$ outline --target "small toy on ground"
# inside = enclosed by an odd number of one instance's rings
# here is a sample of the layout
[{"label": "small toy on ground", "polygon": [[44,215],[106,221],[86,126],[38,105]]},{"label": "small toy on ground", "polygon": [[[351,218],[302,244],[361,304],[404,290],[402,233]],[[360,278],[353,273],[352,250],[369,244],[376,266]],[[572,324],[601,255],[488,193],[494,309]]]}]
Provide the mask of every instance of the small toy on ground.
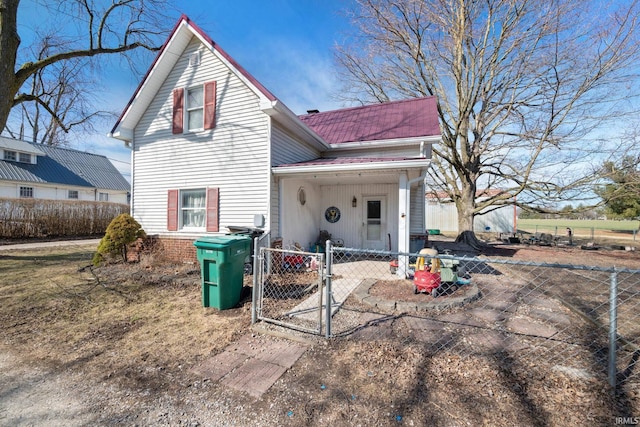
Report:
[{"label": "small toy on ground", "polygon": [[416,263],[413,288],[414,294],[423,293],[430,293],[434,298],[443,294],[455,291],[460,283],[457,273],[459,262],[458,260],[445,258],[437,258],[438,254],[437,250],[429,248],[425,248],[420,251],[420,256]]}]

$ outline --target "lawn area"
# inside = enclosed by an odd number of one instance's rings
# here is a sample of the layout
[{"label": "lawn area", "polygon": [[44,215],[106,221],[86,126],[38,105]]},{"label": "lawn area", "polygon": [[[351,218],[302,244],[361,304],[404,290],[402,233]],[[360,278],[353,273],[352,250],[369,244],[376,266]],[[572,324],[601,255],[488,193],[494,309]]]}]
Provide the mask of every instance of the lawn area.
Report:
[{"label": "lawn area", "polygon": [[[246,276],[243,297],[237,307],[221,311],[202,307],[198,264],[166,264],[159,258],[144,258],[140,263],[89,269],[93,246],[0,251],[0,303],[0,328],[0,425],[127,425],[348,426],[422,425],[445,426],[470,425],[607,425],[617,417],[637,410],[640,397],[635,390],[616,402],[610,394],[601,367],[584,377],[551,368],[570,363],[563,358],[550,363],[548,358],[519,358],[524,353],[536,354],[547,346],[585,349],[577,333],[570,342],[516,336],[522,343],[514,357],[482,351],[472,354],[463,350],[465,343],[481,348],[494,342],[484,335],[497,320],[492,313],[511,318],[520,326],[535,313],[570,322],[562,330],[581,326],[581,320],[567,311],[557,312],[523,303],[510,312],[502,310],[500,297],[509,286],[518,288],[518,277],[506,277],[498,296],[478,301],[476,324],[462,324],[457,315],[469,313],[444,312],[421,319],[417,313],[396,313],[345,338],[328,339],[286,334],[307,347],[302,357],[258,399],[227,387],[223,380],[206,379],[194,369],[231,348],[242,337],[264,335],[265,328],[251,328],[250,276]],[[556,261],[570,249],[520,245],[516,253],[525,260]],[[589,256],[601,257],[607,266],[621,254],[598,252]],[[449,337],[457,337],[435,352],[431,341]],[[285,334],[271,329],[273,339],[282,339]],[[575,247],[577,260],[585,256]],[[623,252],[628,259],[636,254]],[[496,304],[495,313],[487,308]]]},{"label": "lawn area", "polygon": [[600,243],[617,244],[625,245],[632,241],[637,243],[640,239],[640,221],[595,220],[548,219],[518,219],[517,224],[517,228],[520,233],[530,234],[541,233],[548,233],[554,236],[566,237],[567,233],[566,229],[571,228],[574,237],[587,241],[596,241]]},{"label": "lawn area", "polygon": [[529,231],[533,229],[537,226],[547,228],[545,229],[557,227],[562,230],[567,227],[576,228],[592,228],[600,230],[621,231],[630,231],[639,230],[640,226],[640,221],[606,220],[583,220],[561,219],[518,219],[518,228]]}]

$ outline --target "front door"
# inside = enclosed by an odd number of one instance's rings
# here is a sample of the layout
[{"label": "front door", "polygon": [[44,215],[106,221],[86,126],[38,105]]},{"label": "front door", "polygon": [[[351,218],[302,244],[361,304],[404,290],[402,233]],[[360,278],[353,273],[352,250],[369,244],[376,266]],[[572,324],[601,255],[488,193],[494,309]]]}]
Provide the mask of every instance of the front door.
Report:
[{"label": "front door", "polygon": [[381,196],[364,197],[364,216],[365,220],[364,225],[364,248],[368,249],[383,250],[385,249],[386,235],[386,207],[385,198]]}]

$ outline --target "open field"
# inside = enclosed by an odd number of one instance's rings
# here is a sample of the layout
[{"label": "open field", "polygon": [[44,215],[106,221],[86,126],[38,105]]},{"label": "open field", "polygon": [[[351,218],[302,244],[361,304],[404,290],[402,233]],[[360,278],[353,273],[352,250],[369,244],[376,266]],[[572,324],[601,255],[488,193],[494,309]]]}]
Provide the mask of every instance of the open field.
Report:
[{"label": "open field", "polygon": [[583,220],[561,219],[518,219],[518,228],[522,228],[528,230],[537,225],[543,227],[549,228],[556,227],[563,229],[567,227],[578,228],[591,228],[614,231],[636,231],[640,229],[640,221],[604,220]]},{"label": "open field", "polygon": [[[247,333],[259,335],[259,331],[250,329],[250,297],[247,289],[238,307],[223,311],[201,308],[200,281],[198,265],[165,265],[161,259],[145,259],[139,264],[109,266],[95,270],[95,276],[86,268],[92,256],[92,246],[0,252],[0,302],[4,308],[0,311],[0,426],[30,425],[41,426],[108,425],[273,426],[354,426],[421,425],[446,426],[473,425],[613,425],[616,416],[640,416],[638,391],[619,406],[597,375],[578,379],[563,371],[550,371],[543,360],[528,364],[513,358],[507,366],[490,357],[471,355],[463,357],[454,350],[444,350],[434,358],[419,339],[401,340],[394,336],[365,334],[344,339],[302,338],[307,351],[264,395],[257,399],[195,374],[193,369]],[[556,262],[565,254],[568,262],[577,262],[585,254],[557,248],[523,247],[516,254],[522,258]],[[616,253],[594,251],[588,255],[594,263],[610,265]],[[624,253],[630,265],[639,262],[634,253]],[[390,328],[401,328],[402,322],[391,322]],[[414,335],[428,334],[428,330],[413,330]]]},{"label": "open field", "polygon": [[593,220],[548,219],[518,219],[517,228],[519,232],[532,234],[539,233],[547,233],[564,238],[566,237],[566,229],[571,228],[573,232],[573,236],[585,241],[591,240],[603,243],[614,244],[627,244],[631,241],[640,242],[640,221]]}]

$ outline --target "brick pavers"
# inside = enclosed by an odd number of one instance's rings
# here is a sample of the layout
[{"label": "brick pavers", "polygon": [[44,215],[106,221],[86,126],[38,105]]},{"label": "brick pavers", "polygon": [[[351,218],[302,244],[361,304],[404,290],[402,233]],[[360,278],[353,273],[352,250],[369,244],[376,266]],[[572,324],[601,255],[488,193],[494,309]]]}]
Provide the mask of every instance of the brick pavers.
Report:
[{"label": "brick pavers", "polygon": [[284,339],[256,334],[246,334],[235,342],[231,344],[222,352],[206,360],[192,370],[194,374],[220,383],[237,390],[258,398],[265,392],[296,362],[306,349],[303,344]]}]

